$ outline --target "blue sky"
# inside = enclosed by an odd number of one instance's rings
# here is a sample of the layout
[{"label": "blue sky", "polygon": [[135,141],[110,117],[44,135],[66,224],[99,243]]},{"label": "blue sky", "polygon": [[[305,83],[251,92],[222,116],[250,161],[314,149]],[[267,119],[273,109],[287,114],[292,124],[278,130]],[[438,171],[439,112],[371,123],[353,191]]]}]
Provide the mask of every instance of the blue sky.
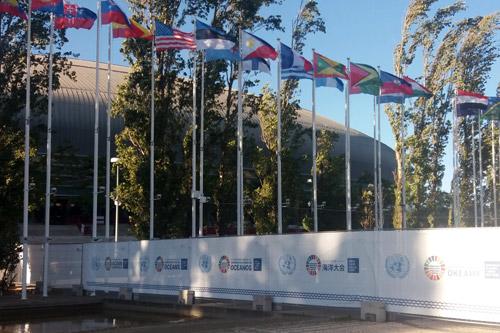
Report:
[{"label": "blue sky", "polygon": [[[326,34],[320,33],[309,36],[304,51],[304,56],[312,59],[312,49],[334,60],[345,63],[348,56],[352,61],[378,66],[391,73],[394,47],[399,40],[402,23],[409,0],[319,0],[319,8],[326,25]],[[272,32],[256,31],[255,33],[272,44],[276,44],[276,39],[280,38],[285,43],[290,43],[292,20],[297,16],[300,0],[284,0],[284,5],[266,8],[262,14],[281,14],[286,32]],[[344,124],[344,94],[330,88],[317,89],[316,102],[316,110],[320,114]],[[373,103],[372,96],[364,95],[353,95],[351,99],[351,127],[372,136],[372,121]],[[64,48],[79,53],[81,59],[94,60],[95,56],[95,26],[92,31],[68,30],[69,43]],[[483,15],[500,10],[500,0],[467,0],[468,11],[456,17]],[[494,64],[486,90],[486,95],[494,95],[500,78],[500,60]],[[311,106],[311,82],[304,79],[300,86],[300,97],[302,106],[308,110]],[[452,174],[452,164],[451,147],[449,144],[445,160],[446,170],[442,188],[449,191]],[[382,142],[394,148],[394,139],[387,119],[384,114],[381,125],[382,133]],[[115,40],[112,58],[114,64],[124,64],[123,58],[119,52],[119,44],[122,40]],[[107,55],[107,27],[104,27],[101,36],[101,59]],[[262,81],[270,83],[273,88],[276,84],[276,73],[274,63],[272,69],[272,77],[262,76]],[[421,67],[417,64],[407,70],[409,76],[421,76]],[[82,0],[77,3],[95,11],[96,1]],[[126,11],[127,3],[123,0],[115,0]],[[454,2],[450,0],[439,0],[439,4],[444,6]],[[192,30],[191,24],[184,29]]]}]

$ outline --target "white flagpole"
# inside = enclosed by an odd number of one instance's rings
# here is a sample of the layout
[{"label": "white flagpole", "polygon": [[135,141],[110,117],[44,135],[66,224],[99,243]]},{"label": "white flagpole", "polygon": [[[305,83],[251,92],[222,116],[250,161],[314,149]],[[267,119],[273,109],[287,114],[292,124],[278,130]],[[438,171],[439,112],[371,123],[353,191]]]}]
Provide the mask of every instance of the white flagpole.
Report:
[{"label": "white flagpole", "polygon": [[[345,138],[345,157],[346,191],[346,230],[352,230],[351,213],[351,184],[350,163],[350,78],[346,88],[345,101],[345,125],[346,129]],[[350,58],[347,58],[347,67],[348,73],[349,79],[350,77]]]},{"label": "white flagpole", "polygon": [[[312,84],[312,154],[313,188],[313,214],[314,232],[318,232],[318,227],[317,204],[317,164],[316,157],[317,153],[316,140],[316,116],[315,105],[316,101],[315,90],[315,79],[313,75]],[[313,54],[316,51],[312,48]]]},{"label": "white flagpole", "polygon": [[30,102],[31,86],[31,11],[32,1],[30,0],[28,2],[27,40],[27,61],[26,70],[27,74],[26,83],[25,123],[24,172],[23,197],[23,239],[22,243],[23,247],[22,287],[22,293],[21,297],[23,300],[27,299],[27,271],[29,258],[28,257],[28,219],[29,197],[29,163],[30,159],[29,155],[30,149],[30,117],[31,107]]},{"label": "white flagpole", "polygon": [[106,134],[106,185],[106,192],[105,197],[106,201],[105,208],[105,237],[107,241],[109,241],[110,235],[110,183],[111,161],[110,163],[111,155],[111,89],[111,62],[112,40],[112,26],[111,23],[108,27],[108,62],[107,85],[107,111]]},{"label": "white flagpole", "polygon": [[201,93],[200,100],[201,98],[200,109],[200,147],[199,149],[200,153],[200,157],[199,190],[200,188],[199,197],[199,228],[198,233],[199,237],[203,237],[203,205],[205,201],[204,188],[204,99],[205,77],[205,55],[203,49],[201,52],[202,56],[201,69]]},{"label": "white flagpole", "polygon": [[402,193],[401,210],[402,216],[402,228],[407,230],[406,213],[406,191],[405,162],[405,129],[404,118],[405,106],[404,101],[401,105],[401,126],[400,130],[401,142],[401,169],[402,175],[401,173]]},{"label": "white flagpole", "polygon": [[379,97],[377,97],[377,110],[378,122],[377,120],[378,138],[377,146],[378,154],[378,162],[377,160],[378,168],[378,190],[377,188],[378,195],[378,199],[379,229],[383,229],[384,225],[383,204],[383,191],[381,171],[381,109],[379,101]]},{"label": "white flagpole", "polygon": [[480,219],[481,227],[484,227],[484,195],[483,180],[482,159],[482,138],[481,117],[481,112],[478,117],[478,121],[479,139],[478,138],[479,144],[478,142],[479,150],[479,176],[480,196]]},{"label": "white flagpole", "polygon": [[43,287],[43,297],[48,297],[48,281],[49,259],[50,222],[51,184],[51,153],[52,147],[51,142],[52,138],[51,134],[52,126],[52,113],[53,87],[53,54],[54,32],[54,13],[50,13],[50,25],[49,48],[49,57],[48,100],[47,129],[46,166],[46,180],[45,203],[45,231],[44,254]]},{"label": "white flagpole", "polygon": [[196,190],[196,164],[197,155],[196,148],[197,150],[196,125],[196,88],[196,78],[197,56],[196,50],[193,54],[193,99],[192,122],[192,188],[191,192],[192,204],[192,238],[196,238],[196,197],[197,199]]},{"label": "white flagpole", "polygon": [[280,93],[281,89],[281,46],[280,39],[277,39],[278,46],[277,49],[278,53],[277,62],[277,88],[276,95],[277,117],[278,124],[277,125],[277,204],[278,226],[278,234],[283,234],[282,213],[282,178],[281,167],[282,169],[281,160],[281,128],[282,124],[281,103],[281,97]]},{"label": "white flagpole", "polygon": [[151,43],[152,50],[151,51],[151,112],[150,119],[151,117],[150,126],[150,213],[150,217],[149,222],[150,226],[149,231],[149,239],[152,240],[154,239],[154,202],[155,198],[154,165],[155,158],[154,157],[155,142],[154,138],[155,134],[155,100],[154,102],[155,94],[155,52],[154,23],[152,9],[151,7],[150,11],[151,21],[151,25],[153,29],[153,37]]},{"label": "white flagpole", "polygon": [[378,202],[379,198],[378,197],[378,190],[377,167],[377,143],[376,130],[377,120],[376,116],[377,96],[374,96],[373,101],[373,161],[374,193],[373,191],[374,199],[374,220],[375,222],[374,227],[375,231],[379,229]]},{"label": "white flagpole", "polygon": [[477,182],[476,165],[476,161],[475,154],[476,156],[475,141],[475,126],[474,128],[475,119],[473,119],[472,122],[472,147],[473,175],[473,192],[474,214],[474,225],[477,229],[478,225],[478,221],[477,202]]},{"label": "white flagpole", "polygon": [[453,110],[453,123],[452,121],[453,129],[453,165],[454,171],[453,182],[453,186],[454,220],[454,227],[458,227],[460,223],[460,212],[459,191],[459,176],[457,167],[459,162],[459,155],[457,149],[457,143],[458,145],[457,136],[457,108],[456,99],[457,93],[455,89],[454,107]]},{"label": "white flagpole", "polygon": [[100,1],[97,1],[97,20],[96,25],[97,29],[96,46],[96,72],[95,103],[94,126],[94,151],[93,174],[93,210],[92,219],[93,223],[92,228],[92,235],[93,241],[97,241],[97,210],[98,188],[98,149],[99,127],[99,84],[100,60],[99,56],[100,40],[101,12]]},{"label": "white flagpole", "polygon": [[[237,117],[238,115],[237,124],[237,175],[238,179],[237,183],[238,199],[237,205],[238,213],[238,235],[244,235],[244,225],[243,202],[243,157],[242,153],[243,145],[243,135],[242,114],[243,108],[242,93],[243,85],[242,74],[243,68],[241,59],[238,63],[238,108]],[[241,55],[241,48],[242,32],[240,28],[239,33],[239,50]]]},{"label": "white flagpole", "polygon": [[497,224],[497,205],[496,184],[496,161],[495,142],[494,127],[494,123],[495,122],[491,121],[491,136],[492,144],[491,142],[492,150],[492,171],[493,193],[493,198],[494,220],[494,224],[493,224],[496,228]]}]

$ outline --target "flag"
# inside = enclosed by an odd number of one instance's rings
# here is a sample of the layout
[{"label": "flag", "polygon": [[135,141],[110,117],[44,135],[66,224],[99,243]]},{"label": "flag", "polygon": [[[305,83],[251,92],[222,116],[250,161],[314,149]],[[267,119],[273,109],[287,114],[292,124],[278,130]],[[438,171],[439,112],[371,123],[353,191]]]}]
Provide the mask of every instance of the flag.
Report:
[{"label": "flag", "polygon": [[64,11],[62,16],[58,15],[56,16],[54,21],[56,29],[75,28],[91,29],[97,16],[94,12],[86,8],[73,4],[64,3]]},{"label": "flag", "polygon": [[235,62],[240,60],[240,56],[238,51],[238,47],[236,45],[231,49],[206,49],[205,52],[205,60],[207,61],[224,60],[233,61]]},{"label": "flag", "polygon": [[345,90],[344,89],[344,85],[342,81],[339,78],[335,77],[334,78],[328,77],[321,77],[319,78],[315,78],[315,81],[316,87],[329,87],[336,88],[341,91]]},{"label": "flag", "polygon": [[245,60],[242,62],[244,71],[259,71],[264,73],[271,74],[270,65],[269,61],[265,59],[261,58],[251,58],[253,59]]},{"label": "flag", "polygon": [[0,0],[0,13],[6,13],[10,15],[19,17],[25,20],[27,20],[27,16],[26,14],[19,5],[18,1],[16,0]]},{"label": "flag", "polygon": [[196,45],[194,33],[189,33],[183,32],[179,30],[166,25],[156,20],[155,23],[155,39],[156,49],[159,51],[170,49],[189,49],[191,50],[196,49]]},{"label": "flag", "polygon": [[245,60],[256,58],[269,59],[275,60],[277,58],[278,54],[274,48],[270,44],[263,40],[247,32],[243,31],[242,33],[241,56],[242,59]]},{"label": "flag", "polygon": [[433,95],[431,91],[424,86],[420,84],[416,81],[407,76],[403,76],[403,79],[411,85],[413,93],[410,97],[421,97],[428,98],[432,96]]},{"label": "flag", "polygon": [[384,71],[380,71],[380,82],[381,80],[379,103],[398,103],[400,104],[404,103],[405,97],[412,96],[413,92],[411,84],[400,78],[394,75]]},{"label": "flag", "polygon": [[313,79],[313,67],[311,63],[306,59],[302,56],[294,51],[289,47],[282,43],[281,44],[281,73],[282,79]]},{"label": "flag", "polygon": [[121,38],[119,37],[128,38],[135,38],[150,39],[152,38],[152,34],[150,31],[143,27],[133,19],[129,19],[130,24],[121,24],[113,22],[112,24],[113,34],[113,38]]},{"label": "flag", "polygon": [[371,66],[364,64],[354,63],[350,63],[350,78],[349,82],[350,86],[350,94],[356,94],[363,93],[377,96],[379,94],[380,84],[380,80],[379,75],[377,70]]},{"label": "flag", "polygon": [[488,97],[488,106],[487,111],[482,117],[483,119],[492,120],[500,120],[500,97]]},{"label": "flag", "polygon": [[462,117],[470,115],[477,115],[484,111],[488,108],[488,97],[482,95],[477,93],[460,90],[458,90],[455,98],[455,102],[457,113],[457,117]]},{"label": "flag", "polygon": [[31,8],[33,11],[50,12],[54,13],[57,15],[63,15],[64,11],[63,1],[61,0],[32,0],[32,3]]},{"label": "flag", "polygon": [[217,49],[215,50],[231,49],[237,44],[224,32],[205,24],[198,20],[196,20],[196,43],[198,49]]},{"label": "flag", "polygon": [[102,24],[106,24],[115,23],[126,25],[130,24],[129,20],[126,15],[116,3],[112,0],[102,0],[101,3],[101,18]]},{"label": "flag", "polygon": [[334,78],[336,77],[348,80],[347,70],[346,72],[346,66],[342,64],[332,60],[318,53],[314,52],[313,55],[314,77],[319,78]]}]

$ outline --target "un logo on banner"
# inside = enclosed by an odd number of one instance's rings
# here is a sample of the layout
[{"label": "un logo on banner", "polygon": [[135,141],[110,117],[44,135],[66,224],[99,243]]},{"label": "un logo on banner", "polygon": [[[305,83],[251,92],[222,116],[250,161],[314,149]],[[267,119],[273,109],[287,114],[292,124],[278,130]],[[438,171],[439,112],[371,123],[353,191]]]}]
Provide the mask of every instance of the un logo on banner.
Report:
[{"label": "un logo on banner", "polygon": [[207,273],[211,271],[211,267],[212,263],[211,260],[211,256],[204,254],[200,256],[199,261],[199,266],[202,272]]},{"label": "un logo on banner", "polygon": [[321,268],[321,261],[319,257],[315,255],[311,255],[307,258],[306,263],[306,270],[311,276],[315,276],[320,272]]},{"label": "un logo on banner", "polygon": [[140,259],[140,272],[147,272],[149,268],[149,257],[147,256]]},{"label": "un logo on banner", "polygon": [[101,266],[101,263],[100,258],[96,257],[93,257],[92,260],[91,265],[92,263],[92,267],[95,271],[99,271]]},{"label": "un logo on banner", "polygon": [[162,257],[160,256],[158,256],[155,261],[155,269],[157,272],[161,272],[164,266],[164,262]]},{"label": "un logo on banner", "polygon": [[404,255],[398,254],[394,254],[390,256],[387,256],[385,262],[385,266],[387,274],[393,278],[399,278],[401,279],[406,277],[409,272],[410,267],[408,258]]},{"label": "un logo on banner", "polygon": [[280,272],[284,275],[292,275],[294,272],[296,268],[296,260],[294,256],[293,255],[285,254],[279,258],[278,263],[279,268]]}]

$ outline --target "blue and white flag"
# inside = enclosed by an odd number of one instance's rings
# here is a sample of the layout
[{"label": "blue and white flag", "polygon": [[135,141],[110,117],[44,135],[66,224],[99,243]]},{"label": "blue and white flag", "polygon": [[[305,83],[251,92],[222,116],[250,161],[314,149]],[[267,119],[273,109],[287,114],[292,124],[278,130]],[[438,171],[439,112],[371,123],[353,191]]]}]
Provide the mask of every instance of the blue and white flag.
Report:
[{"label": "blue and white flag", "polygon": [[224,32],[210,26],[196,19],[196,41],[197,49],[201,50],[206,49],[225,50],[234,48],[236,44],[234,40]]},{"label": "blue and white flag", "polygon": [[281,58],[281,79],[313,79],[313,67],[312,63],[299,54],[295,52],[289,47],[282,43],[281,44],[281,50],[280,54]]},{"label": "blue and white flag", "polygon": [[316,87],[329,87],[336,88],[342,92],[344,91],[344,85],[342,81],[338,78],[337,77],[333,78],[329,77],[322,77],[318,78],[315,78],[315,81]]},{"label": "blue and white flag", "polygon": [[243,64],[243,70],[246,71],[259,71],[264,73],[271,74],[270,67],[270,63],[266,59],[260,58],[251,58],[253,59],[246,60],[242,62]]},{"label": "blue and white flag", "polygon": [[240,60],[240,56],[237,48],[236,46],[231,49],[206,49],[205,52],[205,59],[208,63],[208,61],[223,60],[233,61],[235,62]]}]

